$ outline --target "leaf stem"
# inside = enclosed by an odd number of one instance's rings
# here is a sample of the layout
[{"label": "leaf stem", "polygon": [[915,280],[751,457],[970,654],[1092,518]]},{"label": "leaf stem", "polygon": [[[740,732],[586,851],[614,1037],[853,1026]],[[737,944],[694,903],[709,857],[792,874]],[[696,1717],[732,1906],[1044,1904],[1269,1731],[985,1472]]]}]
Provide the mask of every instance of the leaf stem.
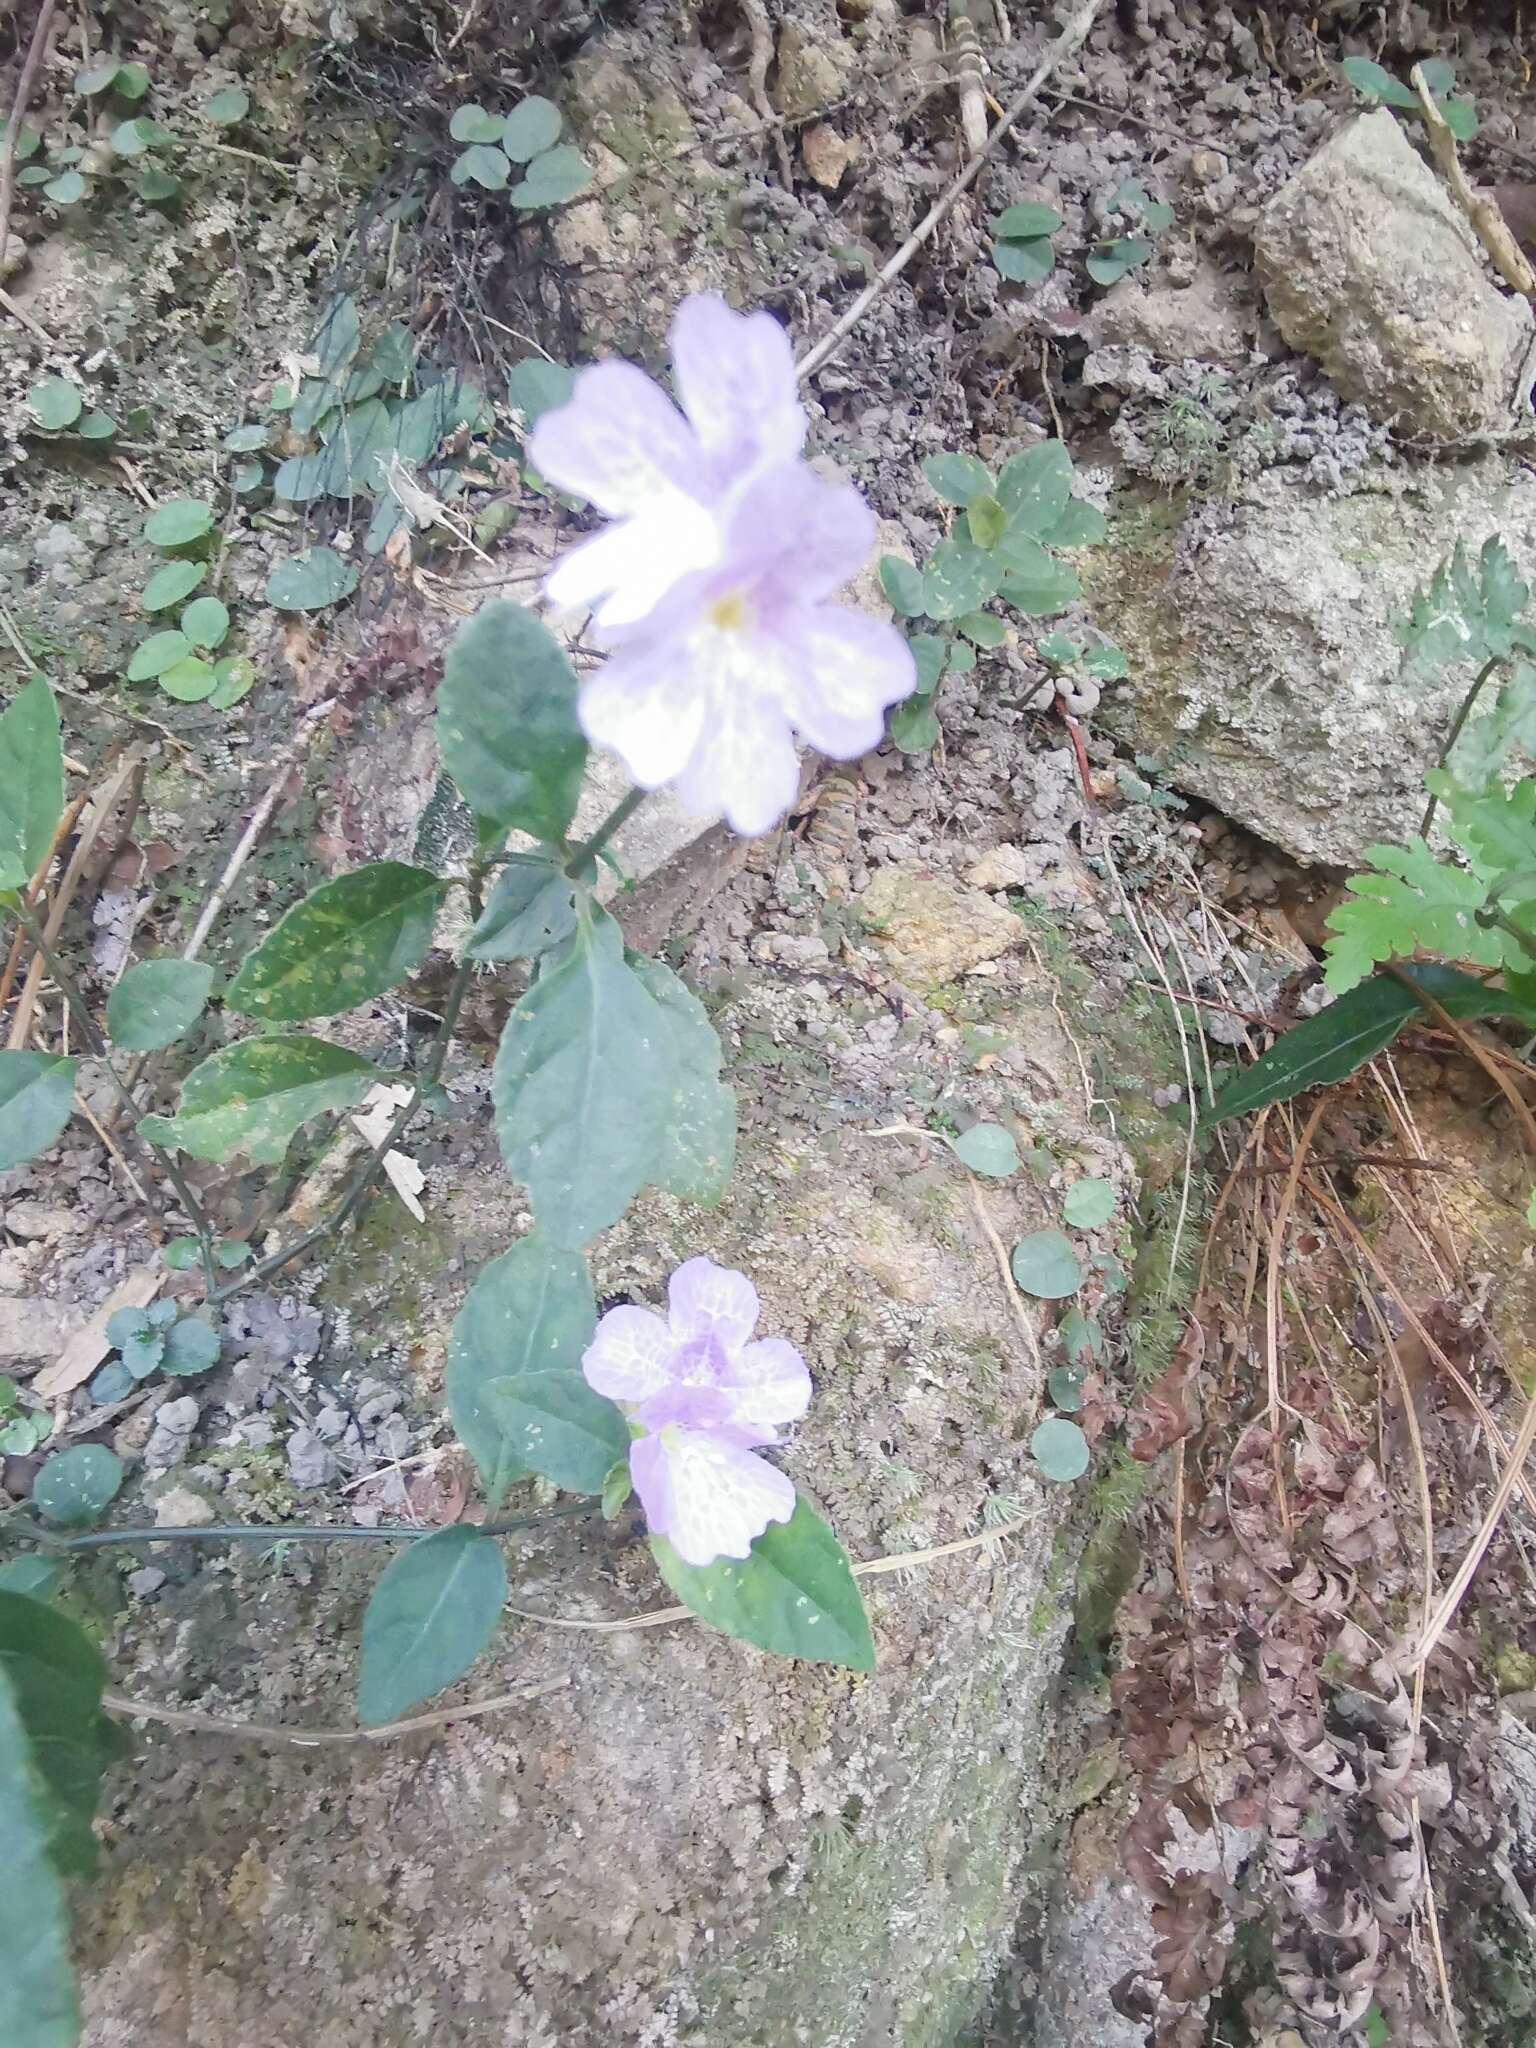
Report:
[{"label": "leaf stem", "polygon": [[1501,929],[1516,941],[1526,953],[1536,960],[1536,933],[1523,925],[1495,905],[1488,905],[1476,913],[1476,922],[1485,928],[1494,927]]},{"label": "leaf stem", "polygon": [[634,787],[608,814],[591,837],[574,848],[564,870],[565,875],[579,880],[582,868],[600,853],[652,792]]},{"label": "leaf stem", "polygon": [[[1484,665],[1477,675],[1462,702],[1442,749],[1436,767],[1440,770],[1444,769],[1484,686],[1503,660],[1504,656],[1493,656]],[[1439,797],[1430,794],[1419,828],[1419,836],[1426,839],[1438,806]]]},{"label": "leaf stem", "polygon": [[[178,1527],[134,1527],[96,1531],[63,1540],[34,1527],[22,1531],[53,1553],[150,1543],[383,1541],[408,1543],[431,1531],[405,1526],[239,1524]],[[594,1497],[532,1514],[509,1517],[476,1526],[479,1534],[495,1537],[524,1532],[564,1519],[593,1517],[601,1512],[601,1502]]]}]

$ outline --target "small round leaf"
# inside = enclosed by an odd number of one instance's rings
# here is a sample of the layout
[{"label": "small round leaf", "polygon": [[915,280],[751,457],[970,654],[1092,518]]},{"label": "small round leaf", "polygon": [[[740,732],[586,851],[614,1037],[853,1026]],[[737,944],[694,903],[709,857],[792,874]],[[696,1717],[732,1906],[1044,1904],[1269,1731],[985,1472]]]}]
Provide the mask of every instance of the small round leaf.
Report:
[{"label": "small round leaf", "polygon": [[1024,1238],[1012,1249],[1011,1264],[1014,1277],[1023,1292],[1042,1299],[1060,1299],[1075,1293],[1082,1283],[1083,1275],[1070,1240],[1058,1229],[1043,1229]]},{"label": "small round leaf", "polygon": [[158,679],[161,688],[177,702],[198,702],[210,696],[217,685],[213,666],[200,656],[192,655],[177,662],[163,672]]},{"label": "small round leaf", "polygon": [[211,508],[200,500],[184,498],[171,500],[158,507],[144,523],[144,538],[157,547],[168,549],[184,546],[201,539],[211,531],[214,523]]},{"label": "small round leaf", "polygon": [[525,177],[511,189],[508,196],[513,205],[530,211],[560,205],[575,197],[591,183],[593,172],[575,148],[560,144],[538,155],[528,164]]},{"label": "small round leaf", "polygon": [[1078,1411],[1082,1405],[1082,1386],[1085,1375],[1082,1366],[1070,1365],[1055,1368],[1049,1373],[1047,1382],[1050,1399],[1057,1409],[1069,1413]]},{"label": "small round leaf", "polygon": [[880,559],[879,576],[884,593],[897,613],[904,616],[921,616],[925,608],[925,589],[921,573],[912,563],[897,555],[887,554]]},{"label": "small round leaf", "polygon": [[75,90],[82,95],[93,96],[106,91],[113,86],[120,67],[115,59],[105,59],[76,71],[74,82]]},{"label": "small round leaf", "polygon": [[1087,1471],[1090,1461],[1090,1452],[1087,1439],[1078,1424],[1061,1417],[1050,1417],[1037,1427],[1030,1440],[1030,1449],[1043,1476],[1053,1482],[1068,1483],[1079,1478]]},{"label": "small round leaf", "polygon": [[953,1141],[953,1149],[962,1162],[973,1171],[993,1177],[1006,1177],[1017,1170],[1020,1163],[1015,1138],[1002,1125],[978,1122]]},{"label": "small round leaf", "polygon": [[517,163],[527,163],[552,147],[558,139],[564,122],[559,108],[547,98],[535,95],[522,100],[505,119],[499,139],[507,156]]},{"label": "small round leaf", "polygon": [[256,680],[256,665],[246,656],[224,657],[215,664],[215,686],[208,700],[212,708],[223,710],[231,708],[247,694]]},{"label": "small round leaf", "polygon": [[86,1444],[65,1449],[47,1460],[38,1472],[33,1484],[33,1499],[43,1518],[60,1526],[82,1526],[95,1520],[118,1492],[124,1477],[123,1464],[111,1450],[100,1444]]},{"label": "small round leaf", "polygon": [[66,430],[79,419],[83,410],[81,394],[73,384],[60,376],[48,376],[32,387],[28,394],[28,404],[41,426],[50,431]]},{"label": "small round leaf", "polygon": [[1066,1221],[1079,1228],[1093,1228],[1107,1222],[1114,1212],[1116,1199],[1113,1185],[1105,1180],[1086,1176],[1074,1183],[1065,1196],[1063,1212]]},{"label": "small round leaf", "polygon": [[162,1251],[162,1258],[168,1268],[175,1271],[195,1271],[201,1263],[199,1242],[195,1236],[179,1236],[167,1242]]},{"label": "small round leaf", "polygon": [[141,596],[141,604],[144,611],[151,614],[166,610],[181,602],[200,584],[206,573],[206,564],[188,561],[175,561],[166,564],[151,576]]},{"label": "small round leaf", "polygon": [[113,438],[118,430],[117,422],[109,415],[98,411],[91,411],[81,420],[78,431],[82,439],[90,441],[104,441]]},{"label": "small round leaf", "polygon": [[1022,202],[1009,207],[994,218],[993,231],[997,236],[1007,239],[1032,239],[1052,234],[1063,225],[1063,217],[1055,207],[1039,202]]},{"label": "small round leaf", "polygon": [[267,582],[266,595],[269,602],[282,609],[302,612],[320,610],[349,596],[357,588],[358,570],[330,547],[320,546],[309,549],[274,568]]},{"label": "small round leaf", "polygon": [[450,169],[451,181],[460,186],[472,182],[488,190],[504,190],[509,182],[510,168],[507,158],[499,147],[473,143],[461,152]]},{"label": "small round leaf", "polygon": [[457,142],[468,144],[494,145],[500,141],[504,124],[502,117],[491,113],[477,103],[467,103],[456,108],[449,123],[450,136]]},{"label": "small round leaf", "polygon": [[230,623],[228,609],[216,598],[205,595],[193,601],[182,615],[181,626],[183,632],[194,646],[207,650],[217,648],[227,635]]},{"label": "small round leaf", "polygon": [[250,109],[249,95],[240,87],[228,87],[217,92],[209,99],[204,110],[206,117],[218,126],[231,126],[243,119]]},{"label": "small round leaf", "polygon": [[191,644],[184,633],[174,630],[164,630],[151,635],[138,646],[130,660],[126,673],[130,683],[152,680],[192,653]]},{"label": "small round leaf", "polygon": [[220,1339],[216,1331],[196,1315],[182,1317],[171,1326],[164,1339],[163,1371],[172,1376],[188,1376],[209,1370],[217,1363],[220,1350]]},{"label": "small round leaf", "polygon": [[914,695],[897,706],[889,716],[890,738],[901,751],[914,754],[931,751],[940,738],[940,726],[927,698]]},{"label": "small round leaf", "polygon": [[60,207],[76,204],[85,194],[86,186],[84,177],[75,169],[67,169],[47,181],[43,187],[44,196]]}]

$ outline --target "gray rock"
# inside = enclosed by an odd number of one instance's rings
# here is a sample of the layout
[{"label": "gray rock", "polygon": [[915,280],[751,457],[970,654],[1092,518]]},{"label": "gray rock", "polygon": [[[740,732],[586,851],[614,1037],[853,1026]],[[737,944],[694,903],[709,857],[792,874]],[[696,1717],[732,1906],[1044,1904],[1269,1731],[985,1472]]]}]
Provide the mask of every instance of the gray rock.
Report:
[{"label": "gray rock", "polygon": [[901,978],[922,989],[946,982],[1004,954],[1023,940],[1024,927],[1013,913],[980,890],[961,888],[929,875],[891,864],[876,872],[859,901],[872,938]]},{"label": "gray rock", "polygon": [[52,1358],[81,1324],[83,1317],[52,1300],[38,1296],[0,1297],[0,1363],[32,1365]]},{"label": "gray rock", "polygon": [[153,1428],[145,1449],[146,1466],[167,1468],[183,1463],[202,1412],[196,1399],[186,1396],[164,1402],[156,1412]]},{"label": "gray rock", "polygon": [[1077,558],[1096,616],[1108,622],[1130,660],[1130,680],[1107,693],[1099,717],[1146,752],[1161,756],[1173,781],[1307,864],[1357,865],[1366,846],[1413,832],[1423,808],[1423,772],[1434,764],[1472,674],[1463,666],[1404,676],[1394,627],[1459,537],[1474,553],[1490,535],[1501,534],[1526,579],[1536,585],[1536,479],[1492,454],[1471,464],[1405,472],[1375,468],[1351,496],[1323,496],[1268,471],[1217,525],[1205,519],[1199,533],[1121,516],[1104,545]]},{"label": "gray rock", "polygon": [[1162,362],[1194,361],[1237,365],[1246,361],[1257,325],[1251,308],[1243,304],[1236,282],[1210,264],[1201,264],[1187,287],[1147,283],[1135,276],[1124,278],[1109,291],[1083,323],[1083,332],[1094,346],[1143,348]]},{"label": "gray rock", "polygon": [[178,1485],[169,1488],[156,1499],[155,1522],[158,1527],[192,1527],[210,1524],[215,1520],[217,1509],[207,1497],[186,1486]]},{"label": "gray rock", "polygon": [[1358,116],[1330,139],[1263,209],[1255,234],[1255,255],[1271,312],[1287,342],[1318,360],[1341,391],[1412,436],[1453,441],[1507,424],[1530,382],[1526,364],[1534,328],[1530,309],[1495,288],[1472,230],[1392,113],[1382,109]]},{"label": "gray rock", "polygon": [[337,1476],[340,1468],[335,1453],[306,1425],[295,1430],[287,1441],[286,1452],[290,1476],[295,1486],[305,1488],[323,1487]]},{"label": "gray rock", "polygon": [[139,1598],[150,1597],[166,1584],[167,1572],[155,1567],[143,1567],[128,1574],[125,1583],[129,1592]]}]

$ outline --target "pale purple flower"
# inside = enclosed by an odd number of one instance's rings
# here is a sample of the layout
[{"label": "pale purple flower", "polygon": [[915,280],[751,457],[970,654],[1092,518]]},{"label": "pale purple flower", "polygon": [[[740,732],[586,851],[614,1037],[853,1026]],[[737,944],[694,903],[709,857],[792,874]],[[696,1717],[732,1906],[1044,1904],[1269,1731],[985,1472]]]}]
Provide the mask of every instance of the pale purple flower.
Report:
[{"label": "pale purple flower", "polygon": [[669,1282],[667,1318],[637,1306],[619,1306],[602,1316],[581,1365],[593,1390],[617,1402],[642,1432],[630,1448],[630,1475],[652,1530],[667,1537],[684,1562],[703,1567],[723,1556],[742,1560],[770,1523],[789,1521],[795,1509],[793,1482],[753,1452],[779,1441],[779,1429],[804,1414],[811,1396],[811,1380],[799,1352],[782,1339],[751,1340],[760,1313],[757,1293],[746,1277],[700,1256],[677,1268]]},{"label": "pale purple flower", "polygon": [[903,636],[889,623],[824,601],[862,567],[876,540],[876,521],[855,489],[824,482],[796,459],[805,431],[787,338],[767,314],[736,315],[718,299],[696,297],[681,306],[672,332],[678,383],[688,420],[633,366],[611,362],[580,373],[571,402],[538,421],[529,452],[551,481],[591,497],[616,523],[565,559],[547,586],[558,603],[597,602],[597,636],[610,658],[583,689],[578,712],[588,739],[617,753],[641,788],[673,784],[684,807],[701,816],[723,815],[746,836],[766,832],[789,809],[798,789],[797,735],[833,759],[852,759],[879,744],[886,708],[911,694],[916,668]]}]

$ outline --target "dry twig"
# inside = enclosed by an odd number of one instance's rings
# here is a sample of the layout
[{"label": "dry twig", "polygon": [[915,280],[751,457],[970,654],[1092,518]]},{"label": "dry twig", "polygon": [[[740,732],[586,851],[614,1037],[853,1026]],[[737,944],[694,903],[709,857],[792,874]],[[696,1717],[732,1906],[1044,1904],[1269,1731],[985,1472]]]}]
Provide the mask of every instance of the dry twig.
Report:
[{"label": "dry twig", "polygon": [[1497,201],[1488,193],[1473,189],[1460,163],[1455,139],[1425,82],[1421,67],[1416,64],[1410,72],[1410,83],[1419,96],[1431,150],[1441,174],[1501,277],[1515,290],[1529,298],[1536,297],[1536,275],[1506,223]]}]

